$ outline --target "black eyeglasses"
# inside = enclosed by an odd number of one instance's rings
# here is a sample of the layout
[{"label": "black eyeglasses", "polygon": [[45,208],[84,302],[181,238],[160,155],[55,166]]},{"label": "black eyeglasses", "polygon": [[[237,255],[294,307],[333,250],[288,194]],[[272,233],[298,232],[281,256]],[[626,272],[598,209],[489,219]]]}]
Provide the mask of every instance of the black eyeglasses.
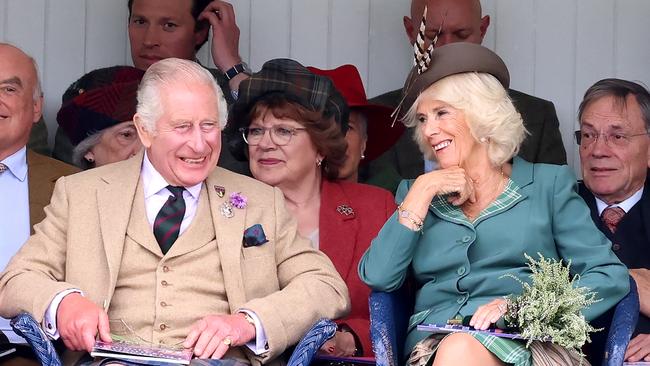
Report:
[{"label": "black eyeglasses", "polygon": [[598,133],[594,131],[583,131],[579,130],[574,133],[577,144],[583,147],[587,147],[591,145],[597,141],[601,137],[603,137],[606,144],[611,147],[625,147],[630,144],[630,139],[633,137],[648,135],[648,132],[630,135],[622,133]]},{"label": "black eyeglasses", "polygon": [[270,131],[270,136],[271,140],[275,145],[282,146],[289,144],[291,140],[292,136],[296,135],[298,131],[306,130],[306,128],[296,128],[278,125],[269,128],[261,127],[256,127],[240,128],[239,131],[241,132],[245,142],[249,145],[254,146],[258,145],[267,131]]}]

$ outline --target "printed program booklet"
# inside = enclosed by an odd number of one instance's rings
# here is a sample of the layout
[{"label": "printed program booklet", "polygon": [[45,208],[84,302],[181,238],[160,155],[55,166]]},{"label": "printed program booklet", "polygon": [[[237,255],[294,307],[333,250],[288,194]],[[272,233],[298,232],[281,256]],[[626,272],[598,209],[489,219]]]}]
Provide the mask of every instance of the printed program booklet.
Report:
[{"label": "printed program booklet", "polygon": [[[526,340],[528,339],[524,337],[519,333],[511,332],[496,328],[495,329],[477,330],[472,327],[454,324],[446,324],[442,325],[438,324],[424,324],[417,326],[417,330],[435,333],[452,333],[457,332],[476,333],[494,336],[504,338]],[[538,339],[541,341],[551,341],[550,337],[543,339]]]},{"label": "printed program booklet", "polygon": [[91,353],[92,357],[103,357],[136,361],[154,362],[158,362],[180,364],[189,364],[193,355],[193,349],[177,349],[149,344],[134,343],[130,342],[116,341],[109,343],[97,340]]}]

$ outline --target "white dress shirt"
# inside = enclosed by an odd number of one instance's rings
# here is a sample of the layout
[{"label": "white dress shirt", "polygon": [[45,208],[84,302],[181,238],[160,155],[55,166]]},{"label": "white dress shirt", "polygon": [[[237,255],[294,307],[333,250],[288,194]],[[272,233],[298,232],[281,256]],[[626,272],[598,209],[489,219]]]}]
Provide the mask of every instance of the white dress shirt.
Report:
[{"label": "white dress shirt", "polygon": [[597,209],[600,217],[603,211],[608,207],[619,207],[624,210],[625,213],[629,212],[629,211],[635,204],[641,200],[644,188],[643,187],[640,189],[631,196],[625,200],[617,204],[609,205],[594,195],[596,200]]},{"label": "white dress shirt", "polygon": [[[169,184],[152,165],[145,151],[141,172],[141,176],[144,192],[146,215],[151,228],[153,231],[153,224],[158,213],[171,194],[171,192],[166,188]],[[203,183],[198,184],[190,187],[186,187],[183,193],[183,197],[185,201],[186,209],[180,229],[179,236],[188,228],[196,214],[199,200],[199,196]],[[47,335],[54,339],[59,337],[56,321],[56,316],[59,304],[66,295],[75,292],[83,294],[79,289],[70,289],[61,292],[53,299],[46,311],[42,326]],[[267,339],[261,321],[255,313],[247,309],[241,309],[237,311],[249,314],[253,319],[255,323],[256,335],[255,339],[245,345],[257,355],[267,352]]]},{"label": "white dress shirt", "polygon": [[[17,252],[29,237],[30,233],[29,199],[28,172],[26,157],[26,148],[24,147],[0,162],[6,165],[8,169],[0,174],[0,271],[4,270],[9,261]],[[25,343],[24,339],[15,334],[12,330],[7,319],[0,318],[0,329],[12,343]]]}]

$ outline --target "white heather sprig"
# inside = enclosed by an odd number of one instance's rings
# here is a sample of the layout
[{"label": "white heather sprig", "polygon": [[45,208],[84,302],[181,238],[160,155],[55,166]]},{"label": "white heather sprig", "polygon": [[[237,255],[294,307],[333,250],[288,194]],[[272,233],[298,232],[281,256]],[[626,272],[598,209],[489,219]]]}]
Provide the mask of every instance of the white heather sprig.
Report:
[{"label": "white heather sprig", "polygon": [[541,340],[551,338],[551,342],[568,349],[573,349],[582,355],[581,348],[586,342],[590,342],[589,333],[601,330],[593,328],[586,320],[582,314],[583,309],[601,300],[596,300],[596,294],[585,287],[579,287],[575,284],[579,279],[579,275],[570,276],[570,260],[565,267],[562,260],[546,259],[539,253],[539,262],[525,253],[531,273],[531,284],[524,282],[510,273],[500,277],[509,277],[519,282],[523,290],[521,295],[511,295],[507,297],[508,303],[508,310],[504,318],[508,325],[519,329],[522,335],[528,339],[527,348],[533,340]]}]

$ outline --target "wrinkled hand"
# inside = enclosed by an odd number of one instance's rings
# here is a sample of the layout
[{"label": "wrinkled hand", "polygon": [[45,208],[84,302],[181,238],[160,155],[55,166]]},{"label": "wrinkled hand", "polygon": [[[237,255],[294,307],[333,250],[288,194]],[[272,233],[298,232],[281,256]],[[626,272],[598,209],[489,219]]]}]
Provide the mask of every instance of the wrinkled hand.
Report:
[{"label": "wrinkled hand", "polygon": [[341,357],[348,357],[353,356],[356,352],[356,348],[354,336],[349,332],[336,331],[334,337],[326,341],[319,351],[320,353],[332,356]]},{"label": "wrinkled hand", "polygon": [[507,303],[505,299],[499,298],[493,300],[486,304],[479,306],[477,310],[472,317],[470,321],[470,325],[479,330],[485,330],[489,328],[491,324],[496,323],[502,316],[506,314],[507,308]]},{"label": "wrinkled hand", "polygon": [[72,293],[65,296],[60,303],[57,312],[57,326],[60,336],[63,340],[66,347],[71,350],[76,351],[91,351],[95,342],[95,337],[99,330],[100,340],[107,342],[111,342],[110,331],[108,317],[105,311],[91,301],[85,298],[80,293]]},{"label": "wrinkled hand", "polygon": [[402,207],[416,214],[421,218],[425,217],[430,203],[434,196],[438,195],[453,194],[448,197],[448,201],[454,205],[459,206],[467,201],[472,202],[476,202],[476,198],[473,183],[463,168],[457,167],[452,167],[444,169],[437,170],[421,175],[416,179],[402,203]]},{"label": "wrinkled hand", "polygon": [[631,340],[629,344],[624,357],[626,362],[650,361],[650,334],[639,334]]},{"label": "wrinkled hand", "polygon": [[[203,318],[193,324],[188,335],[182,345],[186,348],[194,347],[194,354],[200,358],[206,358],[221,359],[230,347],[243,345],[255,338],[256,334],[255,327],[246,320],[241,313],[230,315],[210,315]],[[231,340],[229,345],[223,342],[227,339]]]},{"label": "wrinkled hand", "polygon": [[643,268],[639,268],[637,269],[630,269],[629,272],[635,281],[637,286],[637,291],[639,296],[640,306],[640,312],[646,316],[650,316],[650,270]]},{"label": "wrinkled hand", "polygon": [[240,31],[237,25],[233,6],[229,3],[219,0],[215,0],[206,6],[205,10],[198,17],[199,20],[206,20],[210,23],[213,33],[211,48],[212,57],[215,64],[223,73],[236,64],[242,61],[239,52],[239,41]]}]

